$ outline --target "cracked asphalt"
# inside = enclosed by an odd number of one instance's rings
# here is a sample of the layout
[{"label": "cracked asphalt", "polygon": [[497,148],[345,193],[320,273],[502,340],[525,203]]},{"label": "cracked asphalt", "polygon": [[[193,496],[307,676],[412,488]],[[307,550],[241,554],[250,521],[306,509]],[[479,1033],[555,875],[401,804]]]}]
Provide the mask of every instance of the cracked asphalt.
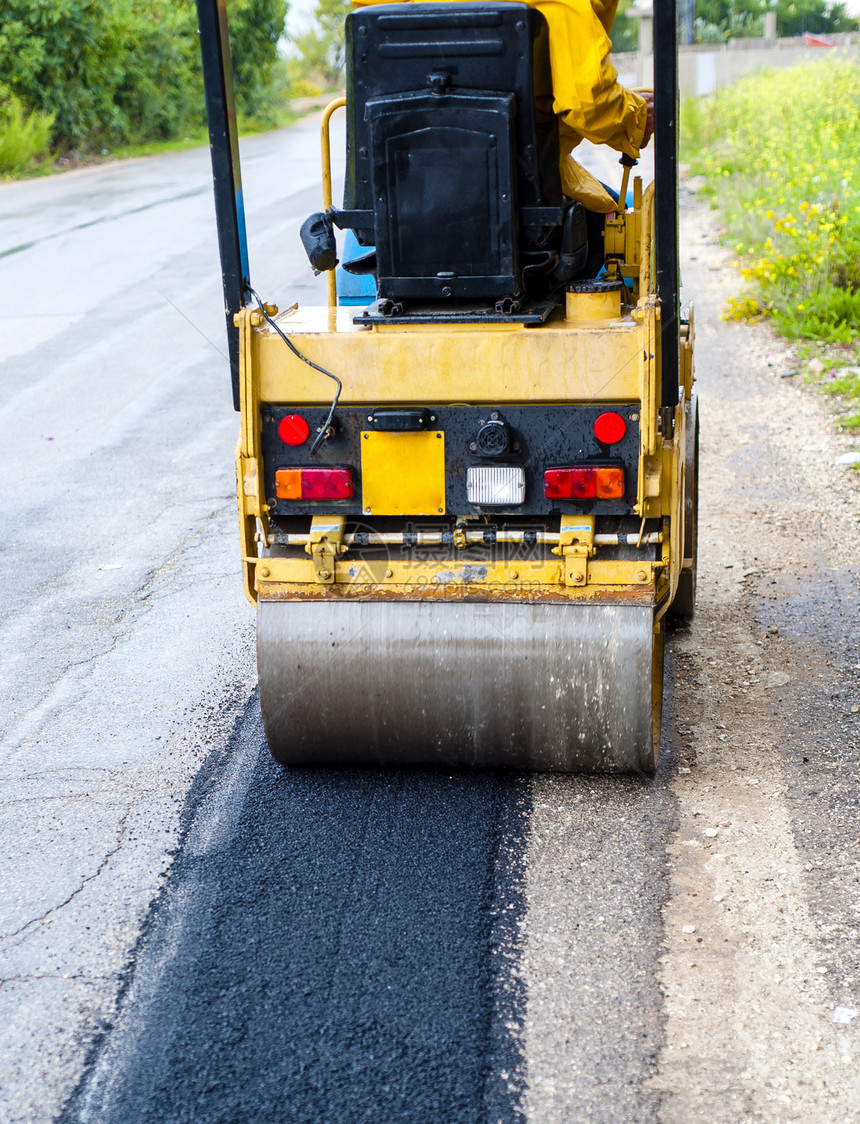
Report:
[{"label": "cracked asphalt", "polygon": [[[735,282],[707,209],[684,196],[684,278],[697,303],[699,386],[703,412],[700,598],[696,621],[669,636],[662,760],[654,780],[276,769],[263,742],[255,693],[253,615],[240,590],[232,457],[236,428],[227,379],[208,154],[202,150],[0,186],[0,698],[0,1119],[4,1124],[216,1121],[605,1122],[820,1124],[860,1118],[858,1021],[834,1013],[860,1009],[858,820],[858,493],[853,475],[832,465],[845,443],[816,393],[779,376],[797,361],[763,326],[724,325],[719,313]],[[242,143],[254,286],[265,295],[318,302],[324,290],[306,266],[294,231],[318,202],[317,121]]]},{"label": "cracked asphalt", "polygon": [[[0,471],[0,662],[0,859],[3,869],[0,944],[0,1079],[5,1119],[48,1120],[75,1085],[91,1037],[113,1018],[118,989],[143,920],[173,856],[187,790],[213,745],[222,745],[254,687],[253,615],[242,594],[237,567],[233,465],[236,420],[230,405],[208,150],[147,159],[0,186],[0,429],[4,454]],[[258,286],[274,286],[299,273],[298,291],[319,293],[292,231],[317,200],[317,127],[313,124],[243,143],[245,182],[257,213],[276,215],[252,244]],[[292,167],[287,196],[281,169]]]}]

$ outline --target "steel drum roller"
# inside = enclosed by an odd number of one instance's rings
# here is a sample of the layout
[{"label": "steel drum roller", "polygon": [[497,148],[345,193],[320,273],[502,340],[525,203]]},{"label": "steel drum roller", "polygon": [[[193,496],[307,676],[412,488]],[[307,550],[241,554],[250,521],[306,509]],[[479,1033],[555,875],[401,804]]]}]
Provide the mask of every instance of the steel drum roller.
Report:
[{"label": "steel drum roller", "polygon": [[659,724],[659,692],[651,689],[662,672],[662,644],[649,606],[425,602],[260,602],[258,606],[258,666],[261,709],[268,743],[275,759],[286,765],[363,765],[501,768],[565,772],[596,771],[653,772],[655,765],[654,726]]}]

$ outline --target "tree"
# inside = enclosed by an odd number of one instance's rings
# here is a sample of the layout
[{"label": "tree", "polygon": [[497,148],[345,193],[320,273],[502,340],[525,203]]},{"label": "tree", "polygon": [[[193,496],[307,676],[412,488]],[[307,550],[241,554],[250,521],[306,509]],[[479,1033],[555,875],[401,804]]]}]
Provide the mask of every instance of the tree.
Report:
[{"label": "tree", "polygon": [[[778,35],[789,37],[808,32],[823,34],[830,32],[852,31],[858,27],[858,21],[848,16],[845,3],[840,0],[777,0],[776,6]],[[762,35],[764,13],[771,5],[765,0],[696,0],[696,15],[699,28],[709,27],[718,28],[724,38]]]},{"label": "tree", "polygon": [[822,0],[779,0],[777,7],[777,25],[779,34],[787,37],[800,35],[806,32],[820,34],[835,33],[856,30],[859,22],[848,15],[845,3]]},{"label": "tree", "polygon": [[[54,117],[54,144],[63,147],[97,147],[177,136],[205,121],[195,0],[0,0],[0,72],[9,90],[26,109]],[[249,114],[265,117],[270,106],[270,88],[286,17],[287,0],[228,0],[238,106]]]},{"label": "tree", "polygon": [[27,107],[54,114],[56,133],[73,144],[92,130],[100,118],[109,118],[112,110],[111,97],[115,84],[113,71],[115,62],[111,57],[109,20],[106,7],[91,0],[3,0],[0,4],[0,73],[11,90]]},{"label": "tree", "polygon": [[345,65],[344,32],[344,22],[346,15],[353,9],[350,0],[318,0],[313,14],[317,25],[311,30],[294,37],[292,41],[299,60],[297,69],[303,77],[319,77],[324,84],[335,85],[342,81]]},{"label": "tree", "polygon": [[274,69],[278,60],[278,45],[284,34],[288,5],[287,0],[228,0],[227,6],[237,105],[244,111],[255,116],[265,116],[271,99],[270,94]]}]

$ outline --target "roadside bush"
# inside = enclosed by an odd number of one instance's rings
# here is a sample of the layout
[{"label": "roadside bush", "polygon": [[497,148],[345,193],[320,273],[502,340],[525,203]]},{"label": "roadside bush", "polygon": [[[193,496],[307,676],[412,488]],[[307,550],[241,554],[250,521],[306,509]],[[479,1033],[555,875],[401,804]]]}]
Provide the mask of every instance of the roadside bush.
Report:
[{"label": "roadside bush", "polygon": [[259,120],[271,119],[276,114],[282,81],[279,72],[278,44],[284,32],[288,3],[284,0],[227,0],[237,107],[244,113]]},{"label": "roadside bush", "polygon": [[0,30],[0,73],[25,104],[54,117],[54,144],[62,148],[95,147],[160,138],[176,134],[201,116],[201,98],[196,55],[196,21],[193,0],[49,0],[1,0],[4,14]]},{"label": "roadside bush", "polygon": [[53,115],[36,112],[27,113],[20,99],[0,84],[0,175],[16,175],[28,169],[37,161],[43,159],[48,155],[53,127]]},{"label": "roadside bush", "polygon": [[96,126],[100,113],[110,116],[110,90],[104,100],[99,90],[109,85],[107,73],[110,53],[105,47],[107,28],[104,6],[85,0],[57,0],[53,3],[33,3],[28,0],[4,0],[2,22],[0,26],[0,71],[9,85],[25,104],[54,116],[57,135],[71,144],[78,142]]},{"label": "roadside bush", "polygon": [[204,122],[195,4],[188,2],[166,4],[161,0],[113,0],[113,16],[110,29],[112,44],[111,54],[117,63],[110,83],[114,88],[110,118],[100,115],[100,124],[115,143],[137,143],[179,136]]},{"label": "roadside bush", "polygon": [[[14,95],[40,119],[53,118],[52,144],[59,149],[94,149],[173,138],[195,129],[205,121],[195,0],[0,0],[0,73]],[[277,92],[273,80],[287,7],[286,0],[228,0],[237,105],[241,112],[260,120],[273,116]]]},{"label": "roadside bush", "polygon": [[320,96],[323,92],[321,88],[318,84],[303,78],[298,78],[289,86],[289,93],[291,98],[310,98]]},{"label": "roadside bush", "polygon": [[790,336],[847,343],[860,333],[860,199],[855,188],[860,179],[860,67],[843,58],[829,58],[744,79],[704,102],[687,107],[684,117],[684,150],[695,171],[703,174],[724,220],[748,285],[746,293],[730,302],[728,315],[740,318],[761,315],[771,316],[779,330]]}]

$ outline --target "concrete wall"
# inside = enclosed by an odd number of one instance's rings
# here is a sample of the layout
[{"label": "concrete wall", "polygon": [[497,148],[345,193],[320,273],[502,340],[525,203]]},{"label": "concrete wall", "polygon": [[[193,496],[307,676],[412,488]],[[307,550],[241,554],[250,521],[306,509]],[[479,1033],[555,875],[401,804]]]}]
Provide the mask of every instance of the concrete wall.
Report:
[{"label": "concrete wall", "polygon": [[[682,96],[698,96],[710,94],[743,76],[771,67],[786,67],[808,59],[819,59],[833,49],[808,46],[802,38],[768,40],[746,39],[732,40],[723,45],[679,46],[679,82]],[[616,55],[613,59],[623,85],[651,86],[653,58],[650,54],[630,53]],[[839,53],[860,61],[860,33],[846,33],[827,37],[837,44]]]}]

